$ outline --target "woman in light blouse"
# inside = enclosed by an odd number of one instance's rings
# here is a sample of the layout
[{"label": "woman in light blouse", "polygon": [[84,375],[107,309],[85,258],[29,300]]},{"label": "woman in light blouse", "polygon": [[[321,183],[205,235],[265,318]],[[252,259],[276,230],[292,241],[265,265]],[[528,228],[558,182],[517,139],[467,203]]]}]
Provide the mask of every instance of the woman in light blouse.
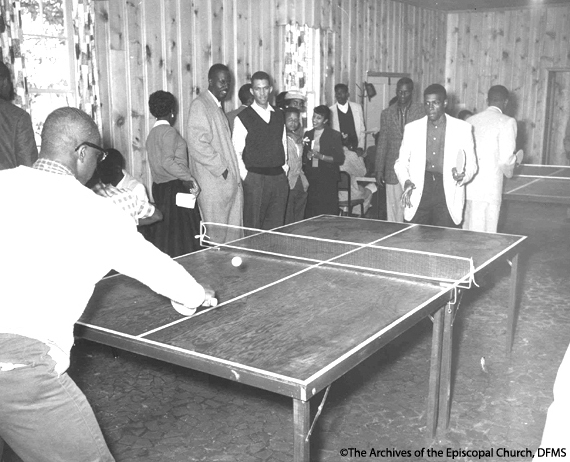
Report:
[{"label": "woman in light blouse", "polygon": [[200,190],[198,185],[189,169],[187,144],[183,138],[172,125],[175,119],[176,99],[170,92],[158,91],[150,95],[149,102],[149,108],[152,115],[157,119],[146,140],[146,147],[153,180],[152,191],[153,197],[157,207],[162,211],[164,219],[160,222],[151,225],[148,230],[149,238],[158,248],[172,257],[186,254],[199,249],[199,241],[195,236],[200,233],[200,216],[197,206],[193,209],[176,206],[176,194],[181,193],[191,193],[197,196]]},{"label": "woman in light blouse", "polygon": [[306,162],[304,168],[309,184],[307,201],[304,218],[308,218],[322,214],[339,215],[338,196],[339,167],[344,161],[344,155],[341,134],[328,125],[330,118],[330,109],[324,105],[315,107],[312,120],[313,129],[305,133],[304,141]]}]

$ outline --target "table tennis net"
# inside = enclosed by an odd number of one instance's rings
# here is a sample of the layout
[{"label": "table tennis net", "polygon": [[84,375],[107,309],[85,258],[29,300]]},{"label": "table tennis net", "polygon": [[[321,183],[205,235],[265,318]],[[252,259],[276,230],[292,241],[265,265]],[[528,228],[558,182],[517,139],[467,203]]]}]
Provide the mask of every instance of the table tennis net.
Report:
[{"label": "table tennis net", "polygon": [[566,166],[550,165],[538,165],[526,164],[514,170],[514,178],[524,178],[542,180],[563,180],[567,181],[570,180],[570,167]]},{"label": "table tennis net", "polygon": [[[472,259],[428,252],[384,247],[380,245],[349,242],[273,231],[268,231],[207,222],[202,224],[202,233],[200,237],[202,245],[219,247],[243,252],[260,254],[305,262],[309,265],[332,267],[346,270],[379,273],[385,276],[416,279],[431,282],[457,285],[468,289],[473,281],[474,268]],[[215,242],[210,236],[225,235],[219,232],[230,229],[243,232],[244,237],[225,243]]]}]

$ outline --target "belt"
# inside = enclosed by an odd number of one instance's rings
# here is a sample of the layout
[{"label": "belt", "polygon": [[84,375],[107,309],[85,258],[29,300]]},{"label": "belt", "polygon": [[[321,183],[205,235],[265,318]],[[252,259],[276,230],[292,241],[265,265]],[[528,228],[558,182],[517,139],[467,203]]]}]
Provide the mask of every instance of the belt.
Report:
[{"label": "belt", "polygon": [[279,167],[246,167],[248,171],[254,173],[264,175],[272,176],[276,176],[284,173],[283,167],[281,166],[277,166]]}]

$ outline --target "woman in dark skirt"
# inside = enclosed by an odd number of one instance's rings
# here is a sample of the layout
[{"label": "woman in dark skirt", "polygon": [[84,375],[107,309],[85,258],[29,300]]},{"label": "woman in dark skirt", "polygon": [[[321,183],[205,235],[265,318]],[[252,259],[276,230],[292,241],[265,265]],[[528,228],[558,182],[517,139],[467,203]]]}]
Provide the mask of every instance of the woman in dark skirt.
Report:
[{"label": "woman in dark skirt", "polygon": [[158,91],[149,96],[149,108],[151,113],[157,120],[147,138],[146,145],[153,181],[152,190],[153,197],[157,207],[162,213],[164,217],[162,221],[148,226],[148,239],[162,251],[173,257],[190,253],[200,248],[199,241],[195,236],[200,233],[200,217],[197,205],[194,209],[180,207],[176,205],[176,193],[188,193],[199,194],[199,187],[189,169],[187,146],[186,142],[172,125],[175,118],[176,99],[170,92]]},{"label": "woman in dark skirt", "polygon": [[322,214],[328,214],[339,215],[338,196],[339,167],[344,161],[344,155],[341,134],[333,129],[328,124],[330,117],[330,109],[326,106],[322,105],[315,108],[312,120],[313,124],[313,129],[305,133],[304,141],[306,162],[304,168],[305,173],[309,183],[307,202],[305,212],[305,219]]}]

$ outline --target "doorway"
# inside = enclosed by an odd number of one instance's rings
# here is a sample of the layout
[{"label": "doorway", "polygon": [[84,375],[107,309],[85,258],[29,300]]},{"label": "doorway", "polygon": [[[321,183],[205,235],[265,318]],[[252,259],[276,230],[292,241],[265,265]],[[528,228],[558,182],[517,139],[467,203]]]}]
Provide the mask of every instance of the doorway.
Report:
[{"label": "doorway", "polygon": [[362,94],[364,111],[366,131],[366,146],[374,146],[375,142],[374,136],[380,129],[380,115],[382,111],[388,107],[391,99],[396,96],[396,85],[399,79],[403,77],[409,77],[411,74],[399,73],[386,73],[367,71],[367,83],[374,85],[376,95],[369,99],[366,94]]}]

